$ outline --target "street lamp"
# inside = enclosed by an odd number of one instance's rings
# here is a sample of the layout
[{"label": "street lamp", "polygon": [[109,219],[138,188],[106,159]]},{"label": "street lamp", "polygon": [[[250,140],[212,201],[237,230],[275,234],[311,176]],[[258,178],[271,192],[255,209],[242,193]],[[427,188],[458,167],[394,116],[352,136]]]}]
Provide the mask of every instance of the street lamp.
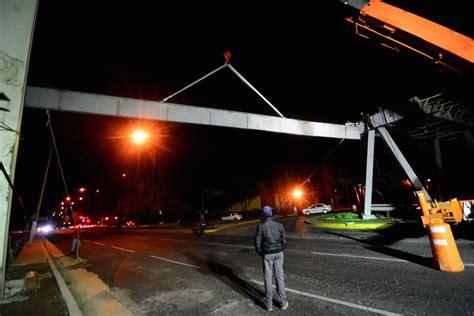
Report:
[{"label": "street lamp", "polygon": [[301,189],[298,188],[294,190],[293,193],[292,192],[294,198],[299,199],[302,197],[303,193]]},{"label": "street lamp", "polygon": [[135,130],[132,134],[132,138],[135,143],[137,144],[141,144],[145,142],[149,137],[149,135],[146,131],[140,130]]}]

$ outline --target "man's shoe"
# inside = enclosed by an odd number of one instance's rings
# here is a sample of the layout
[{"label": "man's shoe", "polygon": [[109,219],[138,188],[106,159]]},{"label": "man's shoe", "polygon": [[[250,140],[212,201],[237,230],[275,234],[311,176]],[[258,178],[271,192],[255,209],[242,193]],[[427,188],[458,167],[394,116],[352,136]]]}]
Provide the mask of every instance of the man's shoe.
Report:
[{"label": "man's shoe", "polygon": [[282,303],[281,308],[283,310],[287,310],[289,306],[289,304],[287,300],[286,300]]},{"label": "man's shoe", "polygon": [[273,308],[271,307],[267,307],[267,311],[272,312],[273,310]]}]

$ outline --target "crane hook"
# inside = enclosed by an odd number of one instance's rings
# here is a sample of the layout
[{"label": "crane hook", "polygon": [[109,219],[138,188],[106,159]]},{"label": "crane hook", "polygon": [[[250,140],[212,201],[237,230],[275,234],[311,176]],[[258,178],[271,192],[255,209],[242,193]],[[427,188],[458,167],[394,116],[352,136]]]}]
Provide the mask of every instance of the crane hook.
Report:
[{"label": "crane hook", "polygon": [[226,50],[223,55],[225,60],[225,65],[229,64],[230,63],[231,53],[227,50]]}]

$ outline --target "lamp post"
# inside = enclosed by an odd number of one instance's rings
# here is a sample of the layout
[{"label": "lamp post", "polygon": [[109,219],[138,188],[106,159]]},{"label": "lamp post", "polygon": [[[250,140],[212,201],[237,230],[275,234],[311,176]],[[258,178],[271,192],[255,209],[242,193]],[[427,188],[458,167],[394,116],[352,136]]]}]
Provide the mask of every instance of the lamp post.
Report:
[{"label": "lamp post", "polygon": [[155,161],[156,149],[157,148],[153,147],[152,166],[151,185],[151,202],[149,216],[149,222],[150,228],[152,225],[152,213],[154,205],[154,184],[155,166]]},{"label": "lamp post", "polygon": [[146,142],[149,137],[149,135],[147,132],[140,129],[136,129],[138,130],[133,131],[132,136],[131,134],[132,142],[139,146],[138,148],[137,155],[137,166],[136,179],[137,183],[139,183],[139,179],[140,159],[140,153],[139,148]]},{"label": "lamp post", "polygon": [[[151,228],[152,222],[152,214],[154,203],[154,186],[155,166],[156,148],[157,147],[153,146],[152,153],[152,165],[151,186],[151,190],[149,216],[149,225]],[[140,145],[144,144],[150,137],[149,133],[143,130],[137,129],[132,134],[132,139],[135,144]],[[137,168],[137,181],[139,176],[138,177],[139,171],[137,166]]]},{"label": "lamp post", "polygon": [[298,211],[296,205],[297,200],[299,202],[301,199],[303,195],[303,191],[299,188],[296,188],[292,193],[293,196],[295,200],[293,203],[293,212],[295,216],[298,215]]}]

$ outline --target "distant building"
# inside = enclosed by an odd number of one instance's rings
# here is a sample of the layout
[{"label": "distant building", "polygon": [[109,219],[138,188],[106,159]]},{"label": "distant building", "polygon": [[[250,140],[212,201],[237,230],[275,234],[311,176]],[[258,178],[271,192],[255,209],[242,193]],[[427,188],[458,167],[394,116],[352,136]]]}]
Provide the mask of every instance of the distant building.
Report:
[{"label": "distant building", "polygon": [[253,198],[241,201],[229,207],[226,211],[226,213],[246,213],[253,210],[258,209],[259,211],[262,207],[261,199],[259,195]]}]

